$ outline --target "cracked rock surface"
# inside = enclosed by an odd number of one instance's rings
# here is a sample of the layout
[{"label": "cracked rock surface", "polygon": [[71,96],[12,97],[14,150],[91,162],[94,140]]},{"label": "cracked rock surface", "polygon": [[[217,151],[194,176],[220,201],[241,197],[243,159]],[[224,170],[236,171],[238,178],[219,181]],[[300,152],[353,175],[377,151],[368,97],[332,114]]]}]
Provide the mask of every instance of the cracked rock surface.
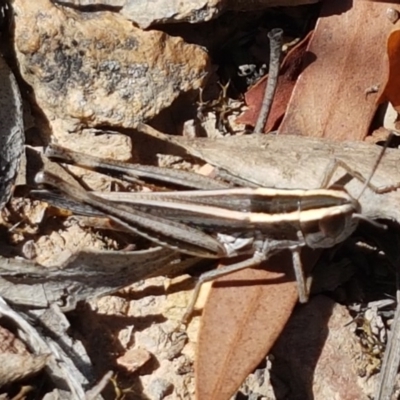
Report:
[{"label": "cracked rock surface", "polygon": [[134,26],[118,13],[107,12],[81,13],[66,7],[59,7],[46,0],[31,1],[18,0],[14,2],[15,16],[15,49],[23,78],[32,86],[36,101],[54,129],[63,128],[69,132],[78,130],[82,127],[94,127],[102,125],[124,128],[134,127],[137,123],[151,119],[183,93],[197,89],[205,82],[209,69],[209,61],[207,53],[199,46],[188,44],[178,37],[172,37],[160,31],[144,31]]}]

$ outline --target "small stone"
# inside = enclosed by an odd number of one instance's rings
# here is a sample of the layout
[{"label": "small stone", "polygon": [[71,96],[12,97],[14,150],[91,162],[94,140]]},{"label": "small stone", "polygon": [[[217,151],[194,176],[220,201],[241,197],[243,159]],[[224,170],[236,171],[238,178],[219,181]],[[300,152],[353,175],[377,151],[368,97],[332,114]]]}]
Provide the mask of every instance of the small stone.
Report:
[{"label": "small stone", "polygon": [[34,241],[32,240],[27,240],[22,247],[22,253],[25,258],[29,260],[32,260],[36,258],[37,257],[36,246]]},{"label": "small stone", "polygon": [[388,7],[386,11],[386,16],[394,25],[399,19],[399,12],[395,9],[391,7]]},{"label": "small stone", "polygon": [[233,0],[229,1],[223,0],[189,0],[185,1],[175,0],[163,1],[165,0],[125,0],[125,4],[121,11],[122,15],[138,24],[141,28],[146,29],[151,26],[157,24],[184,22],[196,23],[205,22],[217,17],[226,11],[231,10],[245,11],[260,10],[276,6],[285,6],[316,3],[320,0],[254,0],[250,1],[240,0]]},{"label": "small stone", "polygon": [[123,355],[117,359],[117,364],[123,367],[128,371],[132,373],[136,371],[148,362],[152,357],[151,353],[150,353],[144,349],[138,348],[134,348],[129,350]]},{"label": "small stone", "polygon": [[220,14],[221,0],[197,0],[181,1],[171,0],[167,2],[163,1],[156,1],[150,2],[147,0],[127,0],[125,5],[121,11],[122,15],[138,24],[141,28],[145,29],[157,23],[185,22],[196,23],[208,21],[214,18]]},{"label": "small stone", "polygon": [[161,400],[165,397],[172,391],[173,387],[173,385],[169,382],[161,378],[156,378],[151,381],[151,382],[148,387],[147,393],[150,399],[153,400]]}]

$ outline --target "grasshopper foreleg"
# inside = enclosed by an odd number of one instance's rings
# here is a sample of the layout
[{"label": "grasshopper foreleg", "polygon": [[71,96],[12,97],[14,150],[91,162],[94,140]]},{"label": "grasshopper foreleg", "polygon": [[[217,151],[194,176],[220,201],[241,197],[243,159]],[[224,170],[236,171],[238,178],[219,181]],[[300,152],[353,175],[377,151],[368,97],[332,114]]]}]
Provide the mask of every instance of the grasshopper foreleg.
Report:
[{"label": "grasshopper foreleg", "polygon": [[308,301],[311,282],[312,277],[305,278],[303,266],[302,266],[300,254],[301,246],[293,246],[289,249],[292,254],[292,261],[295,277],[297,284],[298,288],[299,302],[301,303],[305,303]]},{"label": "grasshopper foreleg", "polygon": [[364,184],[364,186],[361,191],[357,198],[358,199],[360,198],[366,187],[367,187],[377,194],[383,194],[400,188],[400,183],[379,187],[378,187],[371,183],[372,176],[374,175],[386,150],[390,143],[392,138],[397,132],[392,131],[388,137],[373,166],[370,174],[368,178],[363,177],[361,174],[352,168],[344,162],[338,159],[333,159],[328,166],[321,186],[323,188],[329,187],[329,184],[336,170],[340,167],[346,171],[348,175]]}]

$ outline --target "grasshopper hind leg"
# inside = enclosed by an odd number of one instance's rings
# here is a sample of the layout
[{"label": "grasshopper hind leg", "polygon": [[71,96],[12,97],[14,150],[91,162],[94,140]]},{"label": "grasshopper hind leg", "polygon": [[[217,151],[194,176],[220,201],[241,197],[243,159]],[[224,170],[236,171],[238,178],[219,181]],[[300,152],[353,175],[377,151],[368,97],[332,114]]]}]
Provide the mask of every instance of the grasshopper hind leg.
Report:
[{"label": "grasshopper hind leg", "polygon": [[305,278],[303,268],[300,257],[300,249],[306,244],[302,241],[280,241],[279,244],[266,240],[263,244],[261,249],[255,252],[252,257],[240,262],[214,270],[203,273],[197,280],[191,300],[182,319],[182,324],[186,325],[191,317],[202,285],[207,282],[213,281],[219,278],[247,268],[256,267],[262,262],[266,260],[278,251],[286,249],[290,250],[292,254],[292,262],[298,287],[299,301],[303,303],[308,301],[310,282]]},{"label": "grasshopper hind leg", "polygon": [[241,262],[237,263],[214,270],[209,271],[201,274],[196,283],[192,297],[190,302],[188,306],[182,319],[182,323],[186,325],[190,319],[193,313],[194,308],[200,292],[201,287],[204,283],[208,282],[213,281],[219,278],[244,269],[257,266],[268,258],[268,255],[260,252],[256,252],[252,257]]}]

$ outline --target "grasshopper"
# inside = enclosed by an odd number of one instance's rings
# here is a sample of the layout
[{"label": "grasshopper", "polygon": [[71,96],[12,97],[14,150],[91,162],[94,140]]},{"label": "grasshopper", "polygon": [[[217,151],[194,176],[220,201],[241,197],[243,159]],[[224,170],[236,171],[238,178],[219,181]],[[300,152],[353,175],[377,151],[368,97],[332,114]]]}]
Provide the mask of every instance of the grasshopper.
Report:
[{"label": "grasshopper", "polygon": [[[337,163],[332,165],[324,180],[322,189],[303,190],[262,188],[222,188],[207,190],[192,190],[176,192],[118,193],[117,200],[112,193],[104,194],[89,192],[77,183],[71,184],[44,170],[36,175],[36,183],[51,186],[78,203],[87,205],[101,215],[106,216],[119,227],[130,232],[144,237],[158,244],[186,254],[207,258],[221,258],[247,254],[248,259],[218,270],[208,272],[200,276],[186,317],[190,314],[202,283],[244,268],[255,267],[277,252],[288,249],[292,252],[293,265],[298,286],[300,302],[308,301],[308,289],[300,259],[300,249],[305,246],[313,248],[329,248],[343,241],[353,233],[360,220],[366,220],[375,225],[382,226],[362,216],[360,203],[341,187],[324,188],[338,166],[346,168],[344,164]],[[119,163],[101,161],[97,158],[66,150],[56,146],[50,146],[46,153],[50,158],[91,168],[104,170],[110,168],[119,175],[130,168],[128,164],[123,169]],[[368,180],[354,173],[355,178],[364,182],[364,187],[371,186],[369,182],[385,149],[384,147]]]}]

